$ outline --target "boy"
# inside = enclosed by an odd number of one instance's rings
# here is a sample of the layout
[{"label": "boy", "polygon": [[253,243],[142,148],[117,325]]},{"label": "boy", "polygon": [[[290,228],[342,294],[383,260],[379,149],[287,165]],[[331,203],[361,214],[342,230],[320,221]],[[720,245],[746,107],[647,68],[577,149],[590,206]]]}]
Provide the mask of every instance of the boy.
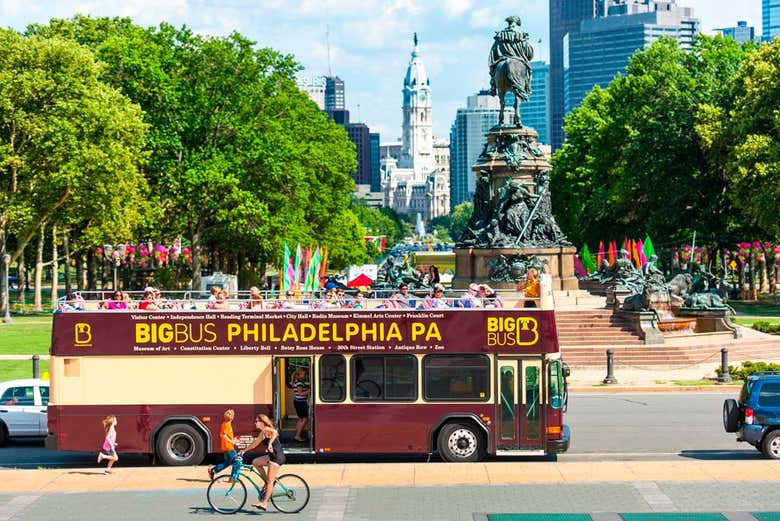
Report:
[{"label": "boy", "polygon": [[213,467],[208,469],[209,478],[213,480],[215,474],[232,465],[232,480],[237,479],[241,466],[241,462],[234,447],[238,440],[234,437],[232,427],[232,422],[235,416],[234,410],[228,409],[224,414],[224,420],[221,425],[220,430],[220,440],[224,458],[222,462]]}]

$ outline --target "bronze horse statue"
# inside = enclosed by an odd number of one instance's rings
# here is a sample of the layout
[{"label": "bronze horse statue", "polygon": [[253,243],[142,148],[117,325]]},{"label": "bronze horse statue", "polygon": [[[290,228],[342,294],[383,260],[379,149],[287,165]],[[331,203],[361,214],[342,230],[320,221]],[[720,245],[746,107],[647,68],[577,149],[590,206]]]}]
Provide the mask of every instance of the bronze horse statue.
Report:
[{"label": "bronze horse statue", "polygon": [[528,101],[531,90],[531,68],[522,60],[517,58],[509,57],[503,60],[497,65],[495,75],[495,83],[500,102],[499,124],[504,121],[504,112],[506,103],[505,94],[511,91],[514,95],[514,109],[513,124],[518,127],[522,126],[519,109],[519,105],[520,101]]},{"label": "bronze horse statue", "polygon": [[533,47],[529,41],[528,34],[520,30],[520,17],[511,16],[506,19],[508,26],[496,33],[489,57],[489,65],[491,77],[491,94],[499,96],[500,102],[499,125],[503,123],[505,104],[505,95],[508,91],[515,95],[513,124],[517,127],[521,126],[519,107],[520,101],[528,101],[531,93],[531,82],[532,72],[530,63],[534,55]]}]

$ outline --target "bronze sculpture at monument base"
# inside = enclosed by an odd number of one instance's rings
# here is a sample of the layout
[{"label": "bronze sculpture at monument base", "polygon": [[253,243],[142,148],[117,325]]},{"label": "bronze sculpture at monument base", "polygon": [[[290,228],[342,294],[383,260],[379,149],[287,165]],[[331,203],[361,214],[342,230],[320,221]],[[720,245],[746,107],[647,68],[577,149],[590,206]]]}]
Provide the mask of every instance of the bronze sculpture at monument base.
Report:
[{"label": "bronze sculpture at monument base", "polygon": [[486,283],[496,289],[516,289],[524,274],[510,280],[498,280],[491,276],[491,267],[496,259],[503,257],[510,259],[515,256],[521,256],[535,259],[544,265],[543,272],[552,277],[552,290],[576,290],[578,286],[578,281],[574,273],[573,261],[576,248],[568,246],[566,247],[534,248],[455,248],[456,264],[456,274],[452,281],[452,288],[466,288],[471,283]]}]

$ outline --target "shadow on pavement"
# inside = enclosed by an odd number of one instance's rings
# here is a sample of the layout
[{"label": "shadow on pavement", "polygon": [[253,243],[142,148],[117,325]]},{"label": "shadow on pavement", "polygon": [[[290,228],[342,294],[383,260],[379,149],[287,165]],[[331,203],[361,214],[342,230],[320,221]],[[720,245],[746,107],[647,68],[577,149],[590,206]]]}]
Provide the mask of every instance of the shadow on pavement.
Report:
[{"label": "shadow on pavement", "polygon": [[708,461],[719,460],[756,460],[763,459],[763,456],[755,450],[683,450],[679,452],[681,457]]}]

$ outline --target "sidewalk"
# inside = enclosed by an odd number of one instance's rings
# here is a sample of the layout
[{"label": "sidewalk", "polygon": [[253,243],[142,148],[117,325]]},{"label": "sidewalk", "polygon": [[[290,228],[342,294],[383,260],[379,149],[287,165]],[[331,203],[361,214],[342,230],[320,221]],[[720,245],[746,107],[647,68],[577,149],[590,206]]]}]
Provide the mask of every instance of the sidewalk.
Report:
[{"label": "sidewalk", "polygon": [[[715,384],[716,375],[715,370],[720,364],[709,363],[689,366],[684,368],[670,369],[623,367],[619,366],[614,368],[614,375],[618,383],[606,385],[603,381],[607,374],[606,367],[600,368],[594,367],[572,368],[568,383],[570,392],[659,392],[678,391],[738,392],[742,384]],[[710,381],[715,385],[694,385],[693,382]],[[686,385],[675,384],[675,382],[685,382]]]},{"label": "sidewalk", "polygon": [[[780,468],[775,461],[765,460],[716,461],[691,459],[687,460],[661,461],[549,462],[541,461],[529,462],[445,463],[376,463],[292,464],[284,466],[284,473],[296,473],[304,477],[311,487],[388,487],[513,484],[518,485],[661,481],[691,482],[695,481],[718,482],[751,481],[759,477],[763,481],[780,482]],[[20,494],[25,493],[42,494],[89,491],[124,491],[205,489],[209,483],[206,466],[190,467],[147,467],[121,468],[121,461],[112,475],[106,475],[101,467],[79,469],[1,470],[0,493]]]}]

